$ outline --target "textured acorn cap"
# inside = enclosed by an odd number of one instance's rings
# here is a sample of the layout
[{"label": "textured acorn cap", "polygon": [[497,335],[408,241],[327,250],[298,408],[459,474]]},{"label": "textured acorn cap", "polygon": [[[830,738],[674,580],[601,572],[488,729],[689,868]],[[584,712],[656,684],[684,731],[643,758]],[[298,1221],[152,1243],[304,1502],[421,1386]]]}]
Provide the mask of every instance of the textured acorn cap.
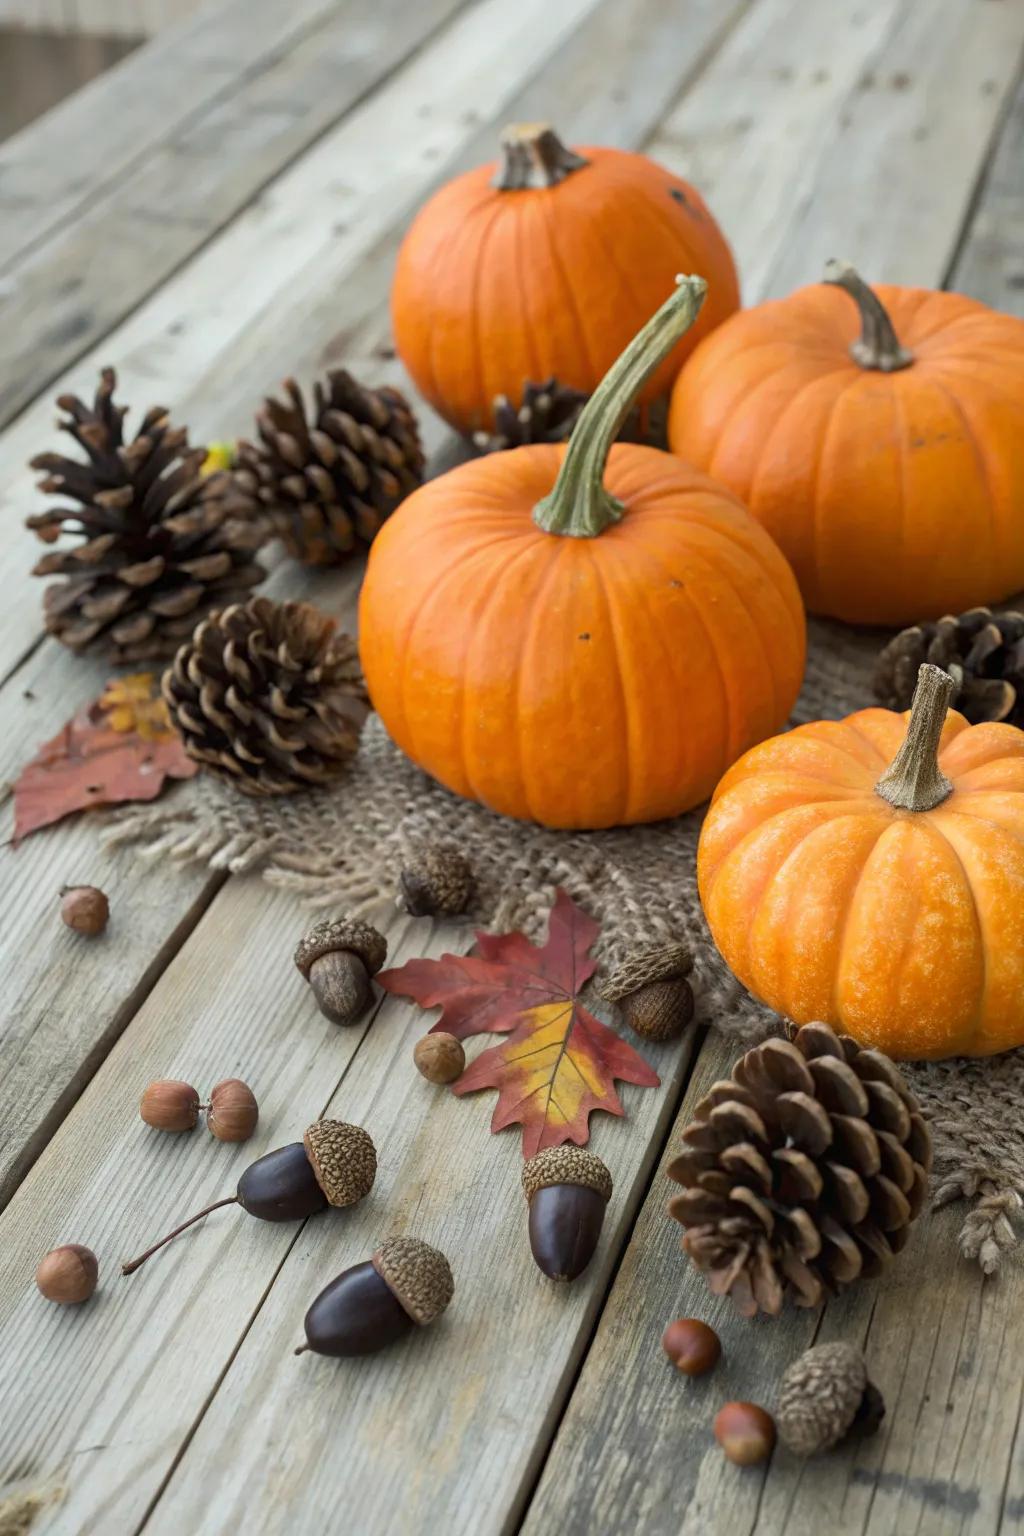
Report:
[{"label": "textured acorn cap", "polygon": [[368,1133],[361,1127],[332,1120],[321,1120],[309,1126],[303,1138],[305,1149],[317,1180],[331,1206],[341,1207],[352,1205],[364,1198],[374,1184],[377,1162],[374,1144]]},{"label": "textured acorn cap", "polygon": [[474,882],[470,864],[461,852],[450,844],[419,848],[410,857],[400,876],[401,905],[412,915],[457,915],[465,910],[471,896]]},{"label": "textured acorn cap", "polygon": [[577,1185],[593,1189],[607,1201],[611,1197],[613,1186],[611,1174],[601,1159],[587,1149],[571,1144],[567,1144],[539,1151],[525,1163],[522,1172],[523,1187],[528,1203],[541,1188],[560,1185]]},{"label": "textured acorn cap", "polygon": [[869,1386],[866,1364],[860,1351],[846,1342],[820,1344],[807,1350],[792,1363],[782,1377],[775,1416],[780,1440],[795,1454],[807,1456],[832,1448],[845,1437],[857,1417]]},{"label": "textured acorn cap", "polygon": [[618,1002],[643,987],[656,982],[685,977],[692,970],[693,960],[689,948],[683,943],[658,941],[636,947],[602,979],[597,988],[599,995],[607,1002]]},{"label": "textured acorn cap", "polygon": [[338,951],[348,951],[359,955],[371,976],[382,967],[387,954],[387,940],[372,925],[357,919],[343,917],[323,921],[315,925],[300,941],[294,955],[295,964],[308,981],[313,963],[325,955]]},{"label": "textured acorn cap", "polygon": [[397,1236],[386,1240],[372,1256],[373,1266],[413,1321],[422,1326],[430,1324],[447,1308],[453,1296],[454,1282],[448,1261],[440,1251],[415,1237]]}]

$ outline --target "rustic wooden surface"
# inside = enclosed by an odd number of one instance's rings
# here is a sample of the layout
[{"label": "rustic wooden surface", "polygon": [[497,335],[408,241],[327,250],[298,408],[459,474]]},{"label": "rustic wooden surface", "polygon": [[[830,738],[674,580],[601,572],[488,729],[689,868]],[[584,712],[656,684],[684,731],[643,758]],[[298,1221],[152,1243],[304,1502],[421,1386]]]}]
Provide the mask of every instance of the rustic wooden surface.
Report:
[{"label": "rustic wooden surface", "polygon": [[[649,1051],[664,1079],[660,1091],[625,1089],[626,1122],[597,1121],[593,1144],[615,1169],[616,1190],[599,1255],[585,1277],[564,1293],[544,1285],[528,1258],[515,1136],[489,1137],[486,1105],[433,1091],[410,1070],[409,1048],[427,1021],[395,998],[355,1031],[325,1024],[289,961],[306,916],[284,892],[190,868],[148,871],[79,822],[0,851],[0,926],[6,1007],[0,1027],[0,1288],[0,1531],[268,1533],[348,1526],[357,1531],[739,1533],[997,1533],[1024,1526],[1022,1270],[1014,1264],[992,1283],[955,1256],[956,1210],[925,1219],[893,1274],[812,1315],[753,1325],[730,1317],[683,1266],[665,1206],[664,1160],[693,1099],[730,1059],[719,1040]],[[701,186],[734,245],[748,303],[814,278],[833,253],[859,262],[870,277],[948,284],[1024,314],[1024,11],[1011,0],[739,0],[436,0],[413,7],[313,0],[283,6],[209,3],[0,150],[0,307],[6,428],[1,435],[0,779],[7,779],[106,675],[40,638],[32,543],[19,524],[34,495],[23,461],[52,437],[52,393],[89,389],[100,363],[116,363],[129,401],[166,403],[201,436],[235,433],[279,376],[344,361],[366,377],[401,379],[389,347],[386,304],[390,263],[412,211],[451,172],[487,157],[504,119],[554,116],[566,137],[641,146]],[[877,1439],[805,1467],[778,1453],[767,1470],[738,1471],[720,1460],[707,1426],[726,1395],[766,1400],[781,1369],[812,1336],[862,1339],[890,1410]],[[387,1230],[414,1230],[450,1253],[458,1289],[447,1319],[404,1350],[352,1366],[290,1355],[308,1301],[332,1274],[366,1254]],[[118,1261],[233,1183],[247,1162],[327,1111],[367,1124],[382,1153],[379,1183],[361,1208],[277,1229],[222,1210],[126,1281]],[[238,1150],[196,1135],[168,1141],[139,1123],[136,1098],[149,1077],[181,1074],[203,1087],[237,1073],[260,1092],[258,1136]],[[30,1282],[39,1255],[70,1239],[100,1253],[102,1288],[83,1313],[47,1307]],[[663,1323],[686,1311],[714,1320],[727,1346],[725,1367],[703,1383],[684,1384],[659,1356]],[[80,942],[56,922],[56,888],[88,878],[111,892],[114,920],[101,941]],[[351,622],[359,571],[318,577],[281,561],[271,590],[315,598]],[[466,943],[460,930],[384,915],[394,960]],[[435,466],[454,452],[444,428],[424,415]]]}]

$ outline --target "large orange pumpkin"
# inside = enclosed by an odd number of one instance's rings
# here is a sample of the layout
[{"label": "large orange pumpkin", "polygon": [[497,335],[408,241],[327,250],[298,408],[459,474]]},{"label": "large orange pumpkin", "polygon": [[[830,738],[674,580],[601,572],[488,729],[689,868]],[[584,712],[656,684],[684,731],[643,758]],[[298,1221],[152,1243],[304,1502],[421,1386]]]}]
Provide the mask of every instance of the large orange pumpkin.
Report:
[{"label": "large orange pumpkin", "polygon": [[508,815],[559,827],[595,828],[673,816],[707,797],[723,769],[750,745],[782,725],[798,693],[804,666],[805,622],[795,582],[778,549],[734,497],[672,456],[650,448],[612,443],[644,379],[692,321],[706,285],[689,277],[647,325],[590,399],[568,446],[523,447],[466,464],[416,490],[385,525],[372,547],[360,605],[360,649],[372,700],[397,746],[448,788]]},{"label": "large orange pumpkin", "polygon": [[945,671],[924,665],[909,716],[873,707],[836,722],[811,723],[754,748],[725,775],[705,820],[698,851],[698,885],[711,932],[727,964],[751,992],[797,1023],[821,1020],[899,1059],[989,1054],[1024,1044],[1024,731],[999,722],[974,725],[946,710],[953,684]]},{"label": "large orange pumpkin", "polygon": [[899,623],[931,618],[1004,598],[1024,583],[1024,323],[958,294],[885,286],[873,293],[848,266],[831,263],[826,285],[813,285],[735,316],[703,343],[677,379],[670,408],[669,437],[671,448],[733,489],[775,538],[792,564],[809,610],[854,622]]},{"label": "large orange pumpkin", "polygon": [[632,337],[655,310],[679,271],[698,271],[710,282],[710,296],[698,323],[648,379],[640,398],[643,404],[667,392],[683,360],[699,339],[739,306],[737,279],[729,248],[702,199],[692,187],[643,156],[608,148],[567,149],[546,125],[520,125],[504,130],[501,165],[488,164],[456,178],[439,191],[420,211],[399,252],[392,294],[394,344],[420,392],[452,426],[465,433],[492,427],[495,395],[519,402],[525,381],[556,377],[561,384],[590,393]]}]

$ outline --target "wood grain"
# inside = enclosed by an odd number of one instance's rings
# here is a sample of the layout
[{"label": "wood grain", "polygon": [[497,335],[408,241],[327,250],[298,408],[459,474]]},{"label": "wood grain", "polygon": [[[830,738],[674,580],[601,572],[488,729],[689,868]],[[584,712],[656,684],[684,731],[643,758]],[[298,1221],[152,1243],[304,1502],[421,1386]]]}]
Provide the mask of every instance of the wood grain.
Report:
[{"label": "wood grain", "polygon": [[1023,73],[1012,98],[1008,117],[979,187],[978,201],[949,275],[948,287],[981,298],[997,308],[1024,318],[1024,141],[1024,77]]}]

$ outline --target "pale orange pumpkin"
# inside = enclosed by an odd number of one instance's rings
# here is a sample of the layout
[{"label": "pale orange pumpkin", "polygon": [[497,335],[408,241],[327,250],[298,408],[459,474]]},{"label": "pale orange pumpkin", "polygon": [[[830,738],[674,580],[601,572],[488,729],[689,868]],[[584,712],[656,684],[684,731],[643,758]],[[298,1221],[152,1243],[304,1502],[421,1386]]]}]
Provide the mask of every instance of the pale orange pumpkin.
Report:
[{"label": "pale orange pumpkin", "polygon": [[484,165],[450,181],[420,211],[400,248],[391,295],[394,344],[419,391],[450,424],[466,434],[493,426],[493,401],[502,393],[518,405],[526,381],[556,377],[561,384],[590,394],[623,349],[660,303],[679,271],[698,271],[709,281],[709,298],[697,324],[651,374],[639,398],[642,405],[667,392],[683,360],[702,337],[739,306],[738,283],[729,247],[699,194],[690,185],[642,155],[603,147],[566,148],[547,125],[527,124],[504,130],[501,163]]},{"label": "pale orange pumpkin", "polygon": [[670,455],[645,447],[611,444],[647,374],[673,346],[698,310],[705,284],[686,278],[626,351],[587,404],[568,447],[537,446],[502,452],[461,466],[416,490],[384,526],[372,547],[360,604],[360,650],[372,701],[397,746],[449,789],[505,814],[558,827],[596,828],[673,816],[706,798],[720,774],[745,748],[783,725],[798,692],[804,667],[805,621],[793,576],[777,548],[734,497]]},{"label": "pale orange pumpkin", "polygon": [[1024,321],[957,294],[902,287],[868,288],[849,266],[831,262],[825,281],[735,315],[702,344],[683,369],[673,390],[668,430],[671,449],[730,487],[772,534],[791,562],[809,610],[853,622],[892,624],[928,619],[1002,599],[1024,585]]},{"label": "pale orange pumpkin", "polygon": [[798,1024],[818,1019],[898,1059],[988,1055],[1024,1044],[1024,731],[998,722],[971,726],[958,713],[946,713],[953,684],[946,672],[925,664],[909,715],[871,708],[839,721],[808,724],[755,747],[723,777],[704,823],[698,851],[698,887],[712,935],[728,966],[753,994]]}]

